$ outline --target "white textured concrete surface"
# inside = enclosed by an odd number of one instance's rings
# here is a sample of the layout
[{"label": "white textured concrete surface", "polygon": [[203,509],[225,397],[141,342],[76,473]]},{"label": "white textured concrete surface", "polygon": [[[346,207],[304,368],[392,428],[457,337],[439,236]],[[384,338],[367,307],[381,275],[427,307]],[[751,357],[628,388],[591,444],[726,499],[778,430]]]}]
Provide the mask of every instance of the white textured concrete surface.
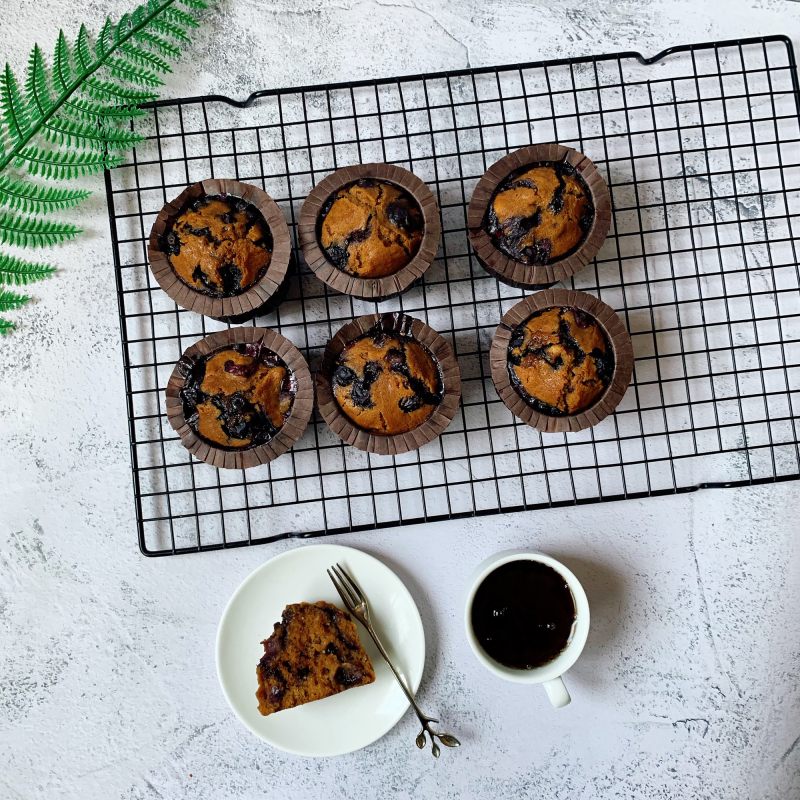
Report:
[{"label": "white textured concrete surface", "polygon": [[[500,517],[339,537],[384,559],[407,580],[426,624],[429,653],[420,697],[465,743],[436,762],[413,746],[416,724],[409,714],[382,740],[356,754],[325,761],[302,760],[273,750],[252,737],[230,713],[216,683],[212,648],[218,616],[233,589],[258,563],[296,543],[148,561],[136,549],[118,329],[104,201],[99,193],[88,206],[87,235],[57,254],[62,273],[34,290],[40,301],[17,315],[23,329],[0,349],[0,798],[143,798],[477,797],[781,799],[800,797],[800,614],[799,484],[699,493],[687,496]],[[630,49],[648,54],[682,42],[781,32],[800,42],[800,3],[771,0],[724,2],[498,2],[408,3],[223,0],[166,89],[172,95],[219,92],[242,97],[257,88]],[[567,678],[575,703],[563,712],[550,709],[542,692],[497,681],[475,663],[461,631],[462,596],[470,571],[485,555],[512,546],[533,546],[565,559],[584,582],[594,611],[587,651]],[[127,2],[22,1],[0,26],[0,51],[19,69],[33,40],[51,44],[59,26],[74,30],[82,20],[129,9]]]}]

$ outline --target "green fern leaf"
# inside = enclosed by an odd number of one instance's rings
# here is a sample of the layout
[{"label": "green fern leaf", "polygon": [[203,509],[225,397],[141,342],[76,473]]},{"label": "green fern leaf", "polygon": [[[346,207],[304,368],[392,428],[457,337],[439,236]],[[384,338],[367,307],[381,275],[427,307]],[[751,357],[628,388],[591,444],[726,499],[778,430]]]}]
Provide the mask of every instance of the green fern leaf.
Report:
[{"label": "green fern leaf", "polygon": [[[8,64],[0,73],[0,243],[25,248],[48,246],[64,242],[80,233],[76,225],[46,218],[47,213],[77,205],[91,193],[84,189],[54,186],[3,172],[10,166],[25,170],[31,175],[53,180],[70,179],[118,166],[123,160],[119,152],[130,148],[143,139],[129,126],[121,124],[145,113],[136,106],[157,98],[152,89],[162,84],[161,76],[172,71],[167,60],[179,57],[182,44],[189,41],[188,30],[197,27],[197,12],[207,7],[205,0],[147,0],[116,23],[107,18],[95,41],[82,25],[72,45],[61,30],[54,50],[52,69],[48,69],[43,52],[37,45],[30,54],[23,92]],[[2,284],[20,287],[52,275],[53,267],[0,253],[0,312],[18,308],[30,300],[25,294],[2,288]],[[0,335],[15,329],[13,322],[0,317]]]},{"label": "green fern leaf", "polygon": [[21,96],[15,76],[7,65],[0,78],[0,170],[19,159],[30,160],[31,151],[27,150],[25,159],[20,152],[31,146],[31,140],[40,133],[65,146],[86,147],[97,140],[84,130],[80,134],[53,123],[53,118],[60,115],[62,120],[85,127],[87,120],[74,118],[88,115],[71,113],[64,108],[73,95],[81,92],[104,104],[130,106],[156,99],[156,94],[148,90],[162,83],[159,75],[170,69],[161,55],[178,55],[180,43],[188,41],[187,29],[196,26],[195,13],[204,3],[190,0],[181,7],[177,0],[148,0],[114,25],[107,20],[100,34],[98,45],[94,45],[85,26],[81,26],[72,49],[63,33],[59,32],[51,79],[55,97],[50,95],[44,58],[36,47],[30,59],[25,99]]},{"label": "green fern leaf", "polygon": [[36,247],[51,246],[75,237],[81,229],[70,223],[55,222],[39,218],[4,213],[0,215],[0,243],[23,247]]},{"label": "green fern leaf", "polygon": [[57,42],[54,55],[53,78],[54,89],[57,95],[67,91],[73,80],[73,71],[71,50],[63,31],[61,29]]},{"label": "green fern leaf", "polygon": [[174,59],[178,58],[181,52],[180,48],[168,40],[149,31],[142,30],[137,32],[133,35],[133,39],[141,44],[147,45],[158,52],[165,57]]},{"label": "green fern leaf", "polygon": [[96,47],[98,56],[103,57],[110,51],[114,44],[114,36],[115,26],[109,17],[107,17],[103,27],[97,39]]},{"label": "green fern leaf", "polygon": [[134,105],[121,105],[103,104],[90,98],[76,97],[65,102],[62,111],[66,113],[72,118],[79,120],[101,121],[109,119],[118,120],[127,120],[146,115],[145,111]]},{"label": "green fern leaf", "polygon": [[143,48],[129,43],[120,46],[120,49],[128,60],[142,67],[149,68],[156,72],[169,73],[172,71],[171,66],[163,59],[159,56]]},{"label": "green fern leaf", "polygon": [[105,147],[115,150],[129,149],[140,141],[142,137],[130,130],[95,122],[80,122],[68,119],[58,115],[45,125],[44,134],[47,139],[55,144],[68,147],[74,146],[101,150]]},{"label": "green fern leaf", "polygon": [[[61,188],[46,186],[0,174],[0,204],[14,210],[26,213],[38,213],[42,214],[75,206],[92,194],[89,190],[79,189]],[[2,282],[2,261],[4,256],[0,252],[0,282]]]},{"label": "green fern leaf", "polygon": [[89,37],[88,32],[85,25],[81,25],[74,49],[76,55],[76,59],[82,71],[90,70],[95,60],[92,46]]},{"label": "green fern leaf", "polygon": [[30,301],[31,298],[27,295],[21,294],[13,291],[0,288],[0,311],[6,311],[18,309]]},{"label": "green fern leaf", "polygon": [[200,26],[193,15],[174,6],[172,6],[165,9],[165,17],[171,22],[182,28],[196,28]]},{"label": "green fern leaf", "polygon": [[144,137],[129,128],[124,128],[117,125],[106,125],[104,129],[104,138],[106,146],[109,150],[129,150],[136,145],[143,141]]},{"label": "green fern leaf", "polygon": [[131,15],[127,13],[122,15],[122,16],[117,24],[115,31],[115,41],[119,43],[125,40],[125,38],[130,32],[133,26],[131,16]]},{"label": "green fern leaf", "polygon": [[18,166],[25,166],[30,174],[46,178],[59,180],[70,179],[99,172],[106,168],[111,169],[123,162],[121,157],[94,151],[78,151],[70,152],[54,151],[35,146],[28,146],[18,153]]},{"label": "green fern leaf", "polygon": [[88,78],[84,83],[84,87],[88,94],[98,100],[112,102],[117,102],[127,105],[148,102],[157,98],[157,94],[141,89],[133,89],[110,81],[93,78]]},{"label": "green fern leaf", "polygon": [[128,83],[150,87],[156,87],[164,84],[157,74],[148,70],[142,68],[122,58],[107,59],[107,66],[111,74],[115,77]]},{"label": "green fern leaf", "polygon": [[27,132],[29,121],[26,111],[26,107],[20,93],[16,78],[7,63],[5,69],[0,76],[0,108],[6,128],[6,133],[12,144],[16,144],[22,140]]},{"label": "green fern leaf", "polygon": [[153,27],[161,34],[182,43],[189,43],[189,38],[185,31],[179,26],[167,20],[159,18],[155,18],[152,23]]},{"label": "green fern leaf", "polygon": [[138,28],[144,21],[149,11],[156,11],[158,4],[158,0],[154,2],[148,2],[147,4],[143,4],[137,7],[133,12],[131,16],[131,27]]},{"label": "green fern leaf", "polygon": [[37,43],[29,56],[28,70],[25,89],[29,106],[36,109],[37,117],[41,118],[51,110],[54,102],[51,96],[42,52]]},{"label": "green fern leaf", "polygon": [[5,253],[0,253],[0,283],[11,285],[22,286],[46,279],[56,272],[55,268],[49,265],[29,262]]}]

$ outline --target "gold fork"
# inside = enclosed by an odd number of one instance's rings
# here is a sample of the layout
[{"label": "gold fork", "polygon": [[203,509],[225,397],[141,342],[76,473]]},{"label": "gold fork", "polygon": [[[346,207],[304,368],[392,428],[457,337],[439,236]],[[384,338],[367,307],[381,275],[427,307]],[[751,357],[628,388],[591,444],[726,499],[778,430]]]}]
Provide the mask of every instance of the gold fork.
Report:
[{"label": "gold fork", "polygon": [[338,562],[326,571],[347,609],[366,629],[400,685],[422,725],[422,729],[416,739],[417,748],[423,749],[426,743],[425,732],[430,736],[433,757],[439,758],[440,749],[436,741],[437,737],[443,745],[450,747],[460,747],[460,741],[451,734],[437,732],[431,729],[430,723],[439,723],[439,720],[429,717],[422,712],[409,688],[391,661],[372,624],[366,598],[360,587]]}]

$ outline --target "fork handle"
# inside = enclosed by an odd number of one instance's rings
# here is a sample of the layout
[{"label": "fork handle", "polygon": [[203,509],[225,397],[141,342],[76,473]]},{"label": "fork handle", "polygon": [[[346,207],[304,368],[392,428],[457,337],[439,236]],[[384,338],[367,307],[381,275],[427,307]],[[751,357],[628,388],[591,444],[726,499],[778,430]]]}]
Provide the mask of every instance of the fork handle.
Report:
[{"label": "fork handle", "polygon": [[421,723],[425,726],[427,722],[432,721],[421,710],[417,704],[413,695],[404,680],[398,672],[391,660],[382,643],[373,628],[372,623],[366,626],[366,628],[383,658],[389,666],[392,672],[410,703]]}]

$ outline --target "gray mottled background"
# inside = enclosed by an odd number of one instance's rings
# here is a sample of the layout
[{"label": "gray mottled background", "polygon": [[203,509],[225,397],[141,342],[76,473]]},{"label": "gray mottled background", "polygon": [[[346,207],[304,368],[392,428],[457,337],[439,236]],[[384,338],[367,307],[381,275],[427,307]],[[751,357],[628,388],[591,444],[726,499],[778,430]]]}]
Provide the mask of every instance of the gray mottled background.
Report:
[{"label": "gray mottled background", "polygon": [[[212,653],[216,624],[229,594],[258,563],[294,544],[159,560],[144,560],[136,549],[116,305],[104,201],[100,193],[88,204],[87,234],[55,255],[63,271],[34,290],[40,301],[17,315],[22,331],[0,345],[0,798],[183,799],[348,797],[756,798],[766,800],[800,797],[800,614],[799,484],[723,491],[353,535],[337,539],[380,556],[406,579],[425,620],[429,652],[420,698],[459,734],[465,746],[436,761],[412,747],[416,724],[407,716],[382,740],[354,755],[322,761],[300,759],[272,750],[236,723],[217,686]],[[260,88],[632,49],[651,55],[670,44],[778,32],[800,39],[800,3],[763,0],[706,3],[639,0],[533,3],[520,0],[398,3],[222,0],[165,89],[170,96],[216,91],[241,98]],[[475,663],[460,629],[463,593],[473,565],[492,552],[512,546],[536,547],[566,559],[585,584],[593,607],[593,625],[585,655],[568,676],[575,703],[564,711],[553,712],[541,691],[496,681]],[[50,47],[60,26],[73,32],[80,22],[130,9],[123,1],[25,0],[4,6],[0,51],[19,69],[35,39]]]}]

